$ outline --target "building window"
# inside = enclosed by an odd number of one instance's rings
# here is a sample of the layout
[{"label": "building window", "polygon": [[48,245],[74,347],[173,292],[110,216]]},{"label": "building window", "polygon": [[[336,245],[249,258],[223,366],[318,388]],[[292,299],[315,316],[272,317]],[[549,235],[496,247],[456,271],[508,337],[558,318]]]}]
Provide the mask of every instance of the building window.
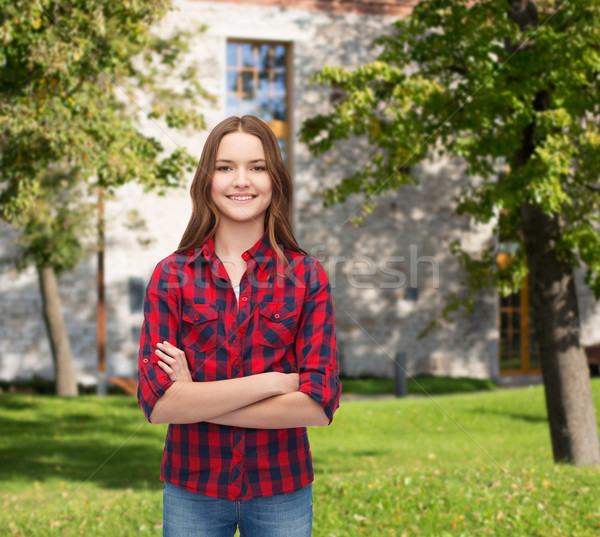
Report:
[{"label": "building window", "polygon": [[501,374],[529,374],[540,373],[539,351],[530,308],[530,293],[527,279],[521,290],[505,297],[500,297],[499,320],[500,339],[499,352]]},{"label": "building window", "polygon": [[278,139],[284,160],[289,165],[289,137],[290,133],[289,88],[289,46],[283,43],[263,42],[253,42],[230,40],[227,44],[227,78],[226,111],[228,116],[254,115],[268,123]]},{"label": "building window", "polygon": [[[539,352],[536,334],[534,327],[532,312],[530,307],[531,301],[529,282],[529,277],[526,277],[520,290],[505,297],[499,297],[499,317],[498,321],[500,337],[499,346],[499,365],[500,373],[505,375],[524,374],[539,374],[541,370]],[[503,270],[511,264],[513,257],[518,253],[520,234],[517,214],[506,210],[501,210],[499,214],[498,227],[499,228],[497,262],[499,269]],[[499,182],[510,171],[504,161],[497,161]]]}]

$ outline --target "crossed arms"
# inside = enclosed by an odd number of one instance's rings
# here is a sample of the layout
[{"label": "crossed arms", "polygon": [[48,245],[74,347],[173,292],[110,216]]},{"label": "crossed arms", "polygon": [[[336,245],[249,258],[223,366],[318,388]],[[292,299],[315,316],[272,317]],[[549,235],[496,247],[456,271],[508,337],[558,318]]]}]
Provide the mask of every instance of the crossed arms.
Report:
[{"label": "crossed arms", "polygon": [[156,353],[160,359],[158,364],[174,383],[165,392],[156,403],[149,418],[152,423],[161,423],[184,424],[206,421],[218,424],[250,428],[275,429],[328,425],[329,420],[322,407],[307,394],[299,391],[299,376],[295,372],[290,374],[271,372],[244,377],[210,382],[193,382],[188,367],[184,352],[167,342],[158,343]]}]

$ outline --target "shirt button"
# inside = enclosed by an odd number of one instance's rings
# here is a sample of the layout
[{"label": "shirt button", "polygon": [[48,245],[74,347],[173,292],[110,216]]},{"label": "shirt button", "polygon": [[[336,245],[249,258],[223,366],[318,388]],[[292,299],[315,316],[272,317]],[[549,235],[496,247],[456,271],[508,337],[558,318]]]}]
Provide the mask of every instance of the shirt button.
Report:
[{"label": "shirt button", "polygon": [[246,252],[245,251],[242,255],[242,257],[245,261],[246,260],[249,258],[249,254]]},{"label": "shirt button", "polygon": [[240,364],[240,362],[237,358],[234,362],[235,367],[236,366],[239,366]]},{"label": "shirt button", "polygon": [[274,318],[279,319],[280,316],[277,312],[275,315],[274,313]]},{"label": "shirt button", "polygon": [[198,321],[199,320],[199,316],[197,314],[194,318],[194,320]]},{"label": "shirt button", "polygon": [[148,363],[149,360],[146,358],[144,358],[143,361],[143,363]]},{"label": "shirt button", "polygon": [[244,327],[240,327],[238,331],[240,334],[244,334],[246,332],[246,328]]},{"label": "shirt button", "polygon": [[245,302],[249,299],[245,296],[244,296],[240,298],[242,299],[241,300],[244,302]]}]

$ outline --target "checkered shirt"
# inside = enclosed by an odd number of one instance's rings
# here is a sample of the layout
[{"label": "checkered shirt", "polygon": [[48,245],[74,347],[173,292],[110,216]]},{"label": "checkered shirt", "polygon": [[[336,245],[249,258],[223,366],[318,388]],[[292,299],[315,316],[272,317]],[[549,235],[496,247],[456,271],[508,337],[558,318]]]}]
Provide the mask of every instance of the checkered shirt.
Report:
[{"label": "checkered shirt", "polygon": [[[194,382],[208,382],[274,371],[287,373],[298,372],[300,377],[300,391],[307,394],[321,405],[330,421],[338,406],[341,389],[331,289],[326,273],[317,259],[281,248],[293,270],[286,276],[284,263],[275,256],[266,231],[262,238],[242,255],[248,265],[240,284],[239,300],[235,296],[227,272],[214,250],[214,239],[210,239],[200,248],[170,255],[156,266],[146,291],[138,368],[138,401],[148,419],[157,401],[173,383],[157,364],[156,343],[166,340],[185,351]],[[292,492],[309,484],[313,479],[312,462],[306,428],[274,429],[254,429],[202,422],[182,425],[171,424],[168,428],[161,468],[161,480],[208,496],[237,500]]]}]

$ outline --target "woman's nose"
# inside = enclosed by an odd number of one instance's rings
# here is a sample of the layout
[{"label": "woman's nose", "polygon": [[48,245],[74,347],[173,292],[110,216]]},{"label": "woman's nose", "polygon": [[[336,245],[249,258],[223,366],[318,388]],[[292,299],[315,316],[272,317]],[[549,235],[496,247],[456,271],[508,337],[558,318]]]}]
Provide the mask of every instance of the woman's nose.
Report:
[{"label": "woman's nose", "polygon": [[241,169],[240,168],[235,175],[234,182],[234,186],[248,186],[250,183],[246,170]]}]

